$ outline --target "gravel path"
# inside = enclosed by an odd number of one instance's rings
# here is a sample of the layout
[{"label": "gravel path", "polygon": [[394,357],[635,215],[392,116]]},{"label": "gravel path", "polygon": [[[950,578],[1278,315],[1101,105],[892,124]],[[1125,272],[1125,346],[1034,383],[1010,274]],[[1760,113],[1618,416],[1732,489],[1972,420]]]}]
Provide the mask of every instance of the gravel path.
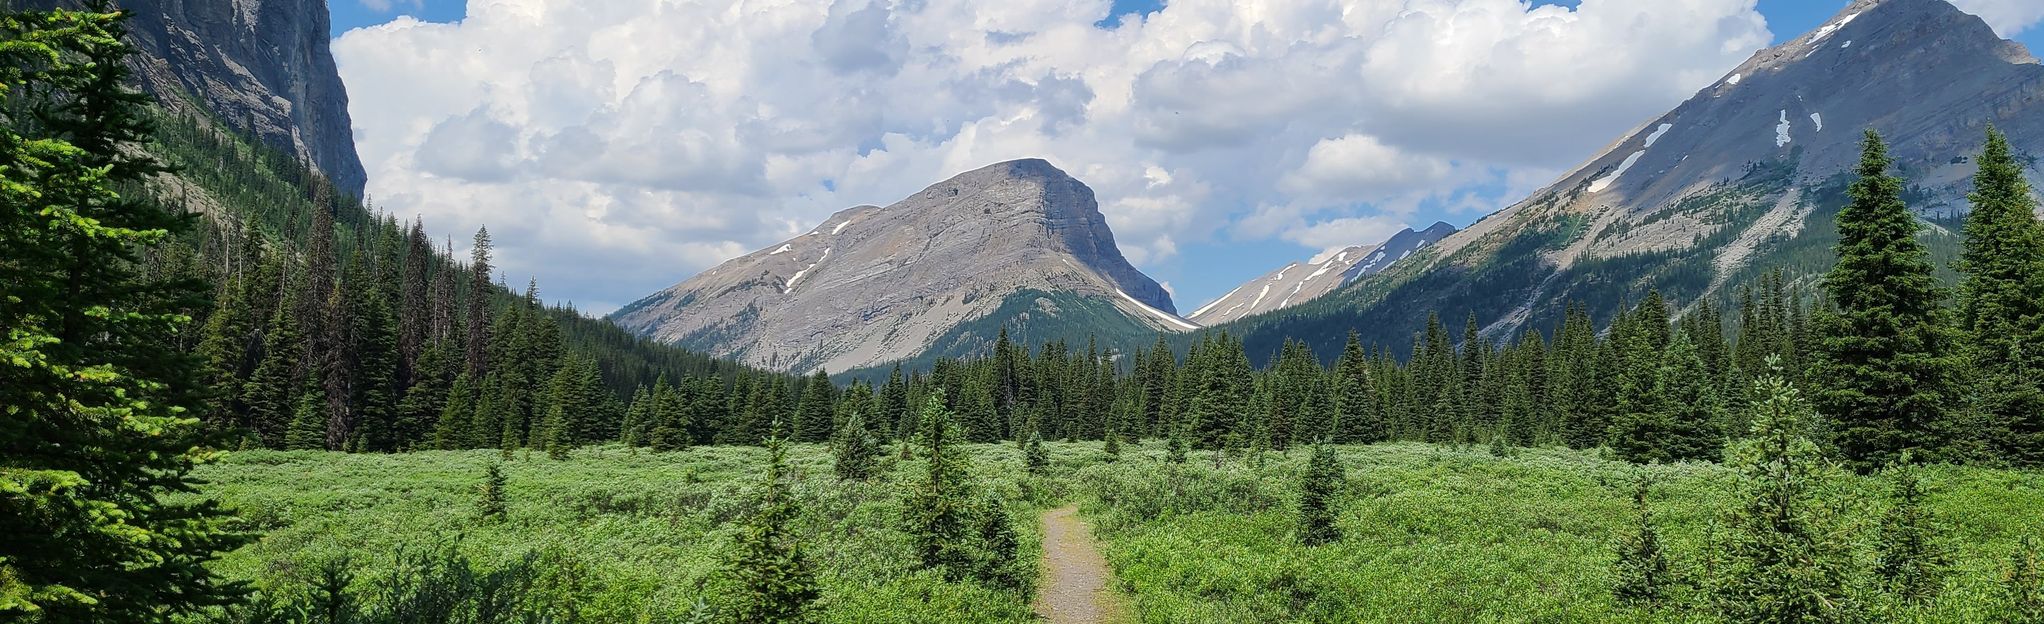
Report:
[{"label": "gravel path", "polygon": [[1034,611],[1047,621],[1056,624],[1094,624],[1117,621],[1114,615],[1118,604],[1108,587],[1112,574],[1094,542],[1089,526],[1077,516],[1075,505],[1049,510],[1042,516],[1044,549],[1043,572]]}]

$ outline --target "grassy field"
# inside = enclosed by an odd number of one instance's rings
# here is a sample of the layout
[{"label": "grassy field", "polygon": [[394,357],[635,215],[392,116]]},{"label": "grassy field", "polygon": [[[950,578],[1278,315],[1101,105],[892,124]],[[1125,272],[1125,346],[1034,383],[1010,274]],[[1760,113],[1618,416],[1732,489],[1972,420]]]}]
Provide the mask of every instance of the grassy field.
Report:
[{"label": "grassy field", "polygon": [[[1260,464],[1194,453],[1189,465],[1164,464],[1154,441],[1107,464],[1098,444],[1050,444],[1051,476],[1028,477],[1012,444],[969,447],[980,485],[1009,494],[1027,552],[1036,552],[1038,512],[1060,501],[1075,501],[1093,523],[1136,617],[1142,622],[1416,622],[1708,621],[1679,607],[1647,612],[1619,608],[1611,597],[1616,541],[1632,525],[1631,486],[1641,469],[1657,480],[1651,501],[1678,574],[1700,577],[1716,519],[1729,507],[1731,473],[1712,464],[1635,468],[1574,451],[1526,450],[1513,458],[1415,443],[1342,448],[1339,456],[1348,476],[1338,523],[1345,537],[1339,544],[1306,549],[1293,539],[1298,478],[1307,453],[1268,454]],[[222,570],[275,592],[310,583],[318,563],[347,555],[363,584],[387,570],[400,550],[453,545],[483,568],[508,565],[530,554],[570,559],[586,570],[574,587],[588,621],[686,621],[698,602],[717,600],[719,569],[766,452],[755,448],[703,448],[663,455],[609,447],[581,450],[564,462],[535,455],[507,461],[509,515],[503,520],[478,520],[475,490],[487,466],[500,461],[495,451],[365,455],[301,452],[242,452],[203,470],[210,491],[240,509],[265,538],[225,558]],[[838,484],[824,447],[796,446],[805,545],[825,588],[819,608],[827,622],[1030,622],[1027,596],[944,580],[917,570],[901,524],[902,490],[921,462],[885,460],[883,477],[867,484]],[[1995,582],[2020,537],[2044,530],[2044,474],[1941,466],[1925,474],[1956,565],[1942,598],[1918,611],[1881,613],[1882,619],[1986,623]],[[1866,536],[1885,508],[1885,484],[1847,477],[1825,496]],[[1698,592],[1677,590],[1675,602],[1696,603]]]}]

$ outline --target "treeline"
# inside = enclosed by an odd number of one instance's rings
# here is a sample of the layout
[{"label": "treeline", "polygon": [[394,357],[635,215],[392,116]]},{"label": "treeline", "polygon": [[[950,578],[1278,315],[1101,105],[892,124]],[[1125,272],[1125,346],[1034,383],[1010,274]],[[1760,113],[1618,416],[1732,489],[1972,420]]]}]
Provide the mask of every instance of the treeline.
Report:
[{"label": "treeline", "polygon": [[1354,444],[1399,440],[1490,445],[1503,451],[1520,446],[1608,447],[1619,458],[1641,463],[1720,459],[1727,442],[1751,427],[1745,415],[1754,381],[1774,376],[1810,389],[1832,445],[1853,468],[1869,472],[1909,454],[1915,461],[1990,461],[2025,467],[2044,464],[2044,234],[2019,164],[2001,134],[1990,131],[1976,180],[1956,296],[1940,287],[1928,251],[1917,236],[1923,225],[1905,204],[1882,141],[1870,132],[1849,205],[1839,212],[1838,265],[1817,284],[1793,284],[1778,270],[1739,290],[1737,311],[1726,315],[1704,300],[1680,316],[1655,292],[1603,324],[1575,304],[1551,333],[1531,330],[1502,345],[1481,335],[1472,317],[1457,338],[1436,316],[1405,350],[1367,349],[1353,337],[1329,368],[1303,344],[1291,343],[1258,370],[1239,341],[1224,333],[1202,335],[1182,358],[1161,341],[1151,349],[1122,354],[1052,342],[1033,352],[1000,335],[984,359],[939,361],[928,374],[894,374],[877,387],[859,381],[840,393],[820,371],[804,384],[742,379],[721,398],[704,389],[657,388],[632,402],[622,440],[671,450],[692,443],[746,442],[775,420],[792,422],[797,441],[824,442],[835,424],[860,413],[872,434],[902,436],[914,425],[907,407],[939,392],[970,440],[1163,438],[1194,449],[1280,449],[1321,440]]},{"label": "treeline", "polygon": [[494,271],[488,230],[476,232],[467,263],[455,261],[451,243],[432,241],[422,221],[400,222],[330,188],[308,165],[220,129],[218,122],[158,115],[152,150],[176,165],[178,176],[130,186],[169,213],[213,202],[210,217],[150,256],[152,273],[211,284],[212,305],[192,309],[197,329],[179,340],[206,360],[206,425],[231,446],[387,452],[431,448],[525,448],[615,438],[625,398],[665,377],[726,385],[743,367],[644,340],[569,308],[543,304],[533,283],[518,295]]}]

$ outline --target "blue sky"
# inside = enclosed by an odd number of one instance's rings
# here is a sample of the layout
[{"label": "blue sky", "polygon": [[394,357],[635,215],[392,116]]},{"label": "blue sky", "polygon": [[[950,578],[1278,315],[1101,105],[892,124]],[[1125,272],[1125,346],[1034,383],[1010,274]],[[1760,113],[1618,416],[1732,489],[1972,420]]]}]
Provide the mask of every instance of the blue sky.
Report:
[{"label": "blue sky", "polygon": [[[910,16],[884,2],[754,3],[735,22],[721,0],[665,3],[660,17],[627,14],[652,1],[477,3],[505,14],[444,28],[349,32],[406,16],[451,24],[471,18],[462,0],[331,0],[336,49],[376,203],[455,237],[487,223],[513,282],[535,275],[549,296],[601,313],[748,251],[780,243],[851,204],[890,202],[966,168],[1010,158],[1044,156],[1094,187],[1129,260],[1172,289],[1178,310],[1187,312],[1253,277],[1333,246],[1375,243],[1402,225],[1466,224],[1544,184],[1641,120],[1673,106],[1764,44],[1809,32],[1838,11],[1845,0],[1758,0],[1765,31],[1735,0],[1603,0],[1592,7],[1606,17],[1563,28],[1563,46],[1508,27],[1444,49],[1440,42],[1522,17],[1523,10],[1484,0],[1490,14],[1443,32],[1404,22],[1410,38],[1365,51],[1369,57],[1403,58],[1411,73],[1348,65],[1354,85],[1322,85],[1325,66],[1355,63],[1366,54],[1316,40],[1314,32],[1339,17],[1310,10],[1321,2],[1275,3],[1252,12],[1215,0],[1183,0],[1190,13],[1169,28],[1119,30],[1123,16],[1158,12],[1164,0],[1117,0],[1091,36],[1059,30],[1068,2],[1013,0],[1000,5],[922,5]],[[1960,0],[2027,24],[2044,17],[2036,0]],[[1543,101],[1501,102],[1558,83],[1571,84]],[[1391,25],[1365,24],[1353,37],[1390,37]],[[616,32],[659,32],[621,49]],[[2016,39],[2036,49],[2044,29],[2025,28]],[[1658,12],[1677,3],[1692,12],[1678,19]],[[1605,77],[1579,84],[1583,64]],[[956,36],[981,27],[988,44]],[[1573,0],[1541,0],[1535,4],[1578,8]]]}]

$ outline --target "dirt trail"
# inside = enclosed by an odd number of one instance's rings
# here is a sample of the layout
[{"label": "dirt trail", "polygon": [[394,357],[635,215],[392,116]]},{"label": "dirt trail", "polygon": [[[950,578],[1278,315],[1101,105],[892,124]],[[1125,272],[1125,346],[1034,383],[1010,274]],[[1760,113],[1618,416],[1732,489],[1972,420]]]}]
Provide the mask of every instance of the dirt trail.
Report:
[{"label": "dirt trail", "polygon": [[1052,624],[1096,624],[1120,621],[1117,600],[1107,586],[1113,575],[1094,542],[1089,526],[1077,517],[1075,505],[1047,511],[1042,517],[1044,550],[1043,571],[1034,612]]}]

